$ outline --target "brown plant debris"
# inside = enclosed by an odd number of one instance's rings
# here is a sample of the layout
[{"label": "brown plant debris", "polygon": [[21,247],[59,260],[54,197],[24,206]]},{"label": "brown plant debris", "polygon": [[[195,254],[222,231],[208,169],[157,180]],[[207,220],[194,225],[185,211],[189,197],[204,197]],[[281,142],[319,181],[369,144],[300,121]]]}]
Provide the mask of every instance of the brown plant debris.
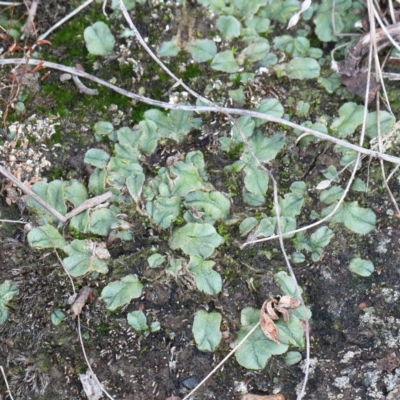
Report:
[{"label": "brown plant debris", "polygon": [[84,307],[91,292],[89,286],[84,286],[86,287],[83,287],[79,293],[79,294],[75,301],[71,306],[71,310],[73,314],[73,319],[75,319],[82,311],[83,307]]},{"label": "brown plant debris", "polygon": [[246,394],[241,397],[241,400],[285,400],[285,398],[282,394],[268,395],[258,395],[250,394]]},{"label": "brown plant debris", "polygon": [[[367,63],[368,59],[367,55],[370,47],[371,37],[371,33],[365,33],[349,50],[345,60],[338,65],[336,69],[341,76],[341,82],[346,86],[350,93],[356,94],[361,97],[364,97],[366,92],[367,78]],[[374,39],[376,42],[377,52],[392,44],[381,27],[375,31]],[[381,87],[380,83],[376,81],[374,74],[371,74],[370,85],[368,96],[368,102],[371,102],[379,91]],[[400,37],[400,22],[392,25],[387,26],[386,29],[391,35],[395,39]]]},{"label": "brown plant debris", "polygon": [[283,296],[278,300],[272,298],[265,301],[261,309],[260,316],[260,324],[263,332],[268,339],[273,341],[280,345],[278,332],[276,326],[274,322],[279,319],[278,312],[282,315],[285,322],[289,322],[289,314],[287,308],[295,308],[300,305],[300,301],[291,297],[286,295],[287,296]]}]

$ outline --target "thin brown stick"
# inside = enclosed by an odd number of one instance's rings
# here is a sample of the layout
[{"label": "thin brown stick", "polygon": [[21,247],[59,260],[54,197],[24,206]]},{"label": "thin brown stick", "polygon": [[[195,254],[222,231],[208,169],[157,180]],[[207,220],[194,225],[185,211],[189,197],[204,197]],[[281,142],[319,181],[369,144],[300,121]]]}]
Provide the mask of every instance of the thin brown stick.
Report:
[{"label": "thin brown stick", "polygon": [[65,215],[65,219],[68,220],[73,217],[81,213],[86,210],[94,207],[106,201],[110,198],[112,197],[112,192],[107,192],[105,193],[92,198],[88,199],[74,209],[70,212]]},{"label": "thin brown stick", "polygon": [[[103,194],[89,199],[84,202],[80,205],[64,216],[61,214],[45,201],[30,189],[24,185],[21,181],[16,178],[7,170],[4,167],[0,166],[0,173],[7,178],[26,194],[30,196],[43,207],[63,224],[64,224],[71,218],[90,208],[94,207],[102,203],[112,197],[112,192],[107,192]],[[0,220],[0,222],[26,223],[25,222],[4,220]]]},{"label": "thin brown stick", "polygon": [[4,167],[0,166],[0,173],[7,178],[26,194],[30,196],[43,207],[63,224],[67,221],[66,218],[50,205],[42,199],[35,193],[30,189],[24,185],[21,181],[16,178],[7,170]]}]

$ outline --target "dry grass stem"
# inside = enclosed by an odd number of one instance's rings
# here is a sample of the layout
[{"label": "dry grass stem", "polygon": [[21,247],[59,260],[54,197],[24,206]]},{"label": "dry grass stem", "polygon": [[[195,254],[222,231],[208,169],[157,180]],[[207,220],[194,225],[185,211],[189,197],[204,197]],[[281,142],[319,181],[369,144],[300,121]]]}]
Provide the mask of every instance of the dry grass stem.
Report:
[{"label": "dry grass stem", "polygon": [[26,194],[30,196],[63,224],[67,221],[65,217],[56,210],[53,207],[43,200],[35,193],[16,178],[8,171],[4,167],[0,166],[0,173],[8,179],[18,187],[22,191]]},{"label": "dry grass stem", "polygon": [[8,394],[11,400],[14,400],[13,396],[12,396],[10,388],[8,382],[3,366],[0,366],[0,369],[4,380],[7,388]]}]

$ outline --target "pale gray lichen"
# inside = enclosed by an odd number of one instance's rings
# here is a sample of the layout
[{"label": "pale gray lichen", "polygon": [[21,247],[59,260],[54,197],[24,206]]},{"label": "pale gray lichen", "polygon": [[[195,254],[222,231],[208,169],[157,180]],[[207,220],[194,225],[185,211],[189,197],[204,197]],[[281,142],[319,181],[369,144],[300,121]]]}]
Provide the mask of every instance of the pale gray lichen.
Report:
[{"label": "pale gray lichen", "polygon": [[348,351],[348,353],[347,351],[340,362],[343,363],[347,363],[352,359],[353,359],[356,354],[360,352],[355,353],[357,352],[352,351]]},{"label": "pale gray lichen", "polygon": [[384,376],[383,380],[385,383],[387,391],[392,391],[400,387],[400,368],[398,368],[394,371],[394,375],[393,373],[388,373]]},{"label": "pale gray lichen", "polygon": [[60,125],[60,122],[57,121],[58,117],[38,119],[35,114],[28,118],[26,122],[24,123],[15,122],[8,127],[8,131],[7,140],[21,140],[26,138],[30,136],[35,138],[38,142],[42,142],[49,139],[56,133],[55,126]]},{"label": "pale gray lichen", "polygon": [[386,303],[390,304],[391,303],[397,303],[398,300],[400,296],[400,293],[392,288],[382,288],[381,291],[383,297]]},{"label": "pale gray lichen", "polygon": [[350,380],[348,376],[342,376],[337,378],[336,378],[333,384],[335,386],[339,388],[339,389],[343,389],[347,387],[350,387]]},{"label": "pale gray lichen", "polygon": [[387,253],[387,251],[388,251],[386,246],[391,242],[391,238],[385,238],[380,241],[376,249],[377,252],[380,253]]},{"label": "pale gray lichen", "polygon": [[376,338],[375,347],[378,347],[384,345],[390,348],[394,348],[399,346],[400,342],[400,338],[398,328],[400,325],[400,319],[394,318],[393,316],[385,317],[381,317],[376,315],[372,313],[367,313],[360,316],[360,326],[361,330],[370,331],[374,332],[378,330],[381,332],[380,336]]},{"label": "pale gray lichen", "polygon": [[[47,118],[39,119],[33,114],[25,123],[14,123],[9,126],[6,132],[4,143],[0,147],[1,164],[18,179],[25,184],[29,185],[41,180],[44,169],[50,166],[50,162],[46,159],[45,152],[52,150],[47,147],[48,140],[56,133],[55,127],[60,123],[54,118]],[[11,195],[8,197],[9,203],[14,201]],[[35,143],[31,144],[33,138]]]}]

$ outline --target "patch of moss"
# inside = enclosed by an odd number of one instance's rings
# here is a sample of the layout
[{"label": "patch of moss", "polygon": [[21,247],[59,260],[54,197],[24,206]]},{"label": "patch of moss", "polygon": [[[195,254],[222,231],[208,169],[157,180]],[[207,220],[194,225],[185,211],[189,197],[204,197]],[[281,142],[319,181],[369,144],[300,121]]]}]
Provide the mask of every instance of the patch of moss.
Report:
[{"label": "patch of moss", "polygon": [[240,143],[228,152],[225,153],[225,155],[229,158],[236,160],[239,159],[244,150],[244,144],[242,143]]},{"label": "patch of moss", "polygon": [[180,77],[182,80],[190,82],[191,81],[195,78],[196,78],[202,75],[202,73],[200,69],[199,64],[195,63],[191,64],[190,64],[186,67],[185,71],[180,74]]},{"label": "patch of moss", "polygon": [[102,323],[95,326],[95,331],[98,333],[104,334],[108,334],[110,329],[110,327],[109,325],[105,323]]},{"label": "patch of moss", "polygon": [[54,99],[55,105],[51,109],[46,109],[46,114],[57,115],[61,117],[66,116],[70,113],[70,111],[76,103],[76,93],[67,86],[63,87],[60,91],[60,82],[46,82],[42,87],[43,94],[46,96],[50,96]]},{"label": "patch of moss", "polygon": [[37,364],[40,369],[40,370],[42,373],[46,373],[50,370],[52,363],[52,361],[48,358],[47,354],[42,353],[38,355]]},{"label": "patch of moss", "polygon": [[132,124],[137,124],[141,121],[144,120],[144,113],[153,107],[147,104],[143,103],[138,103],[132,108],[131,115]]},{"label": "patch of moss", "polygon": [[223,277],[224,281],[229,282],[231,282],[230,283],[235,281],[236,275],[232,269],[225,269],[223,272]]},{"label": "patch of moss", "polygon": [[230,244],[231,238],[229,233],[228,228],[225,223],[221,222],[220,222],[217,227],[217,231],[219,235],[223,237],[226,245],[229,246]]},{"label": "patch of moss", "polygon": [[50,180],[62,179],[65,175],[65,171],[61,166],[58,168],[53,168],[48,174],[48,178],[52,179]]},{"label": "patch of moss", "polygon": [[109,106],[110,104],[114,104],[121,108],[128,108],[131,104],[131,99],[111,90],[104,87],[98,87],[99,95],[97,96],[87,96],[87,104],[89,107],[90,103],[94,109],[99,110],[103,109],[104,111],[104,106]]},{"label": "patch of moss", "polygon": [[55,125],[57,126],[53,127],[55,128],[55,132],[50,139],[52,144],[59,144],[63,143],[63,137],[60,126]]}]

